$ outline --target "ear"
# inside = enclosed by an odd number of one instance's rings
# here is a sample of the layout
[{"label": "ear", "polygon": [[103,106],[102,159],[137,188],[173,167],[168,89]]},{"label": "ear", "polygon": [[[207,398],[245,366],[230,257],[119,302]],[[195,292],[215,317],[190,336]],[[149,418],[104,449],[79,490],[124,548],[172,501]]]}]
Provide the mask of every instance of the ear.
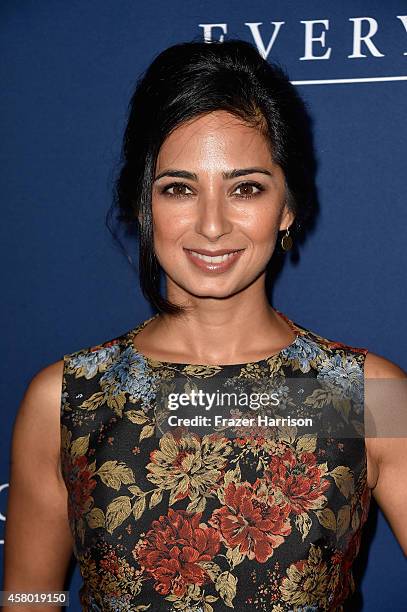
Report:
[{"label": "ear", "polygon": [[295,220],[295,216],[294,212],[289,209],[287,205],[285,205],[282,215],[280,224],[279,231],[284,231],[291,226],[294,220]]}]

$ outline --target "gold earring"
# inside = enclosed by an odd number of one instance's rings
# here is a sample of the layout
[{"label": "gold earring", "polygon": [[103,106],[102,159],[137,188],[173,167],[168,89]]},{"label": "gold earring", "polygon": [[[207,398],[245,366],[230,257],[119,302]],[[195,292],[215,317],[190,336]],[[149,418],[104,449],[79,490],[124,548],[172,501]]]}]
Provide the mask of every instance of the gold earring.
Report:
[{"label": "gold earring", "polygon": [[284,251],[287,251],[291,249],[293,243],[292,239],[290,235],[289,229],[287,226],[286,233],[281,239],[281,245]]}]

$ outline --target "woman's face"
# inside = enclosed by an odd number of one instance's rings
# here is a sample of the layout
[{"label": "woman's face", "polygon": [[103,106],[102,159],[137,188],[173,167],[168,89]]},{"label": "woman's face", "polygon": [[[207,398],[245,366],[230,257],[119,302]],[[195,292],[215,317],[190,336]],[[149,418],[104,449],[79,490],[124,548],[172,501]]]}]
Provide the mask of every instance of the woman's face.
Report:
[{"label": "woman's face", "polygon": [[241,120],[225,111],[216,111],[180,126],[165,140],[158,155],[152,197],[154,244],[156,256],[167,276],[167,295],[180,299],[189,295],[218,298],[230,296],[245,289],[255,281],[260,282],[274,249],[278,231],[292,224],[294,216],[285,205],[285,182],[282,170],[273,161],[265,139],[258,130],[243,124]]}]

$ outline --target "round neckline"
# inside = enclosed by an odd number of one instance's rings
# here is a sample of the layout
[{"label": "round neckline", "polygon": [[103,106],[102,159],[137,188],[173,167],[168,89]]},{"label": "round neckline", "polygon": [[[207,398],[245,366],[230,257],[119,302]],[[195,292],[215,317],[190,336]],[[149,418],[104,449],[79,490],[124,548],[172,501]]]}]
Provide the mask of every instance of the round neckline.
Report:
[{"label": "round neckline", "polygon": [[134,339],[143,328],[150,322],[158,317],[159,313],[156,314],[142,322],[134,328],[130,329],[124,336],[124,342],[125,346],[131,348],[132,352],[140,357],[147,362],[152,362],[161,364],[167,366],[180,368],[191,367],[201,367],[206,368],[215,367],[223,369],[241,367],[249,365],[258,365],[280,357],[283,352],[288,350],[295,346],[300,338],[307,331],[296,324],[283,313],[274,308],[274,310],[290,327],[295,333],[295,337],[292,342],[275,353],[261,359],[242,363],[228,364],[189,363],[167,361],[147,356],[135,346]]}]

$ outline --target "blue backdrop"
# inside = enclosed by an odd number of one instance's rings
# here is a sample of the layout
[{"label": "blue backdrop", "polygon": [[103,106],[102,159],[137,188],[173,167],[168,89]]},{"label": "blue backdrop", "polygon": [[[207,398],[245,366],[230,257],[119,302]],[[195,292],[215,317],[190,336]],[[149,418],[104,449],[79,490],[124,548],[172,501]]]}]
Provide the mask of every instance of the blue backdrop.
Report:
[{"label": "blue backdrop", "polygon": [[[282,64],[307,102],[313,119],[318,165],[317,179],[321,209],[315,230],[304,245],[298,263],[288,260],[273,289],[272,304],[298,323],[329,338],[370,349],[407,368],[405,315],[406,311],[406,184],[407,4],[406,0],[322,1],[247,0],[131,1],[2,0],[0,7],[1,106],[2,134],[0,145],[1,164],[3,300],[3,404],[1,420],[0,539],[4,531],[12,424],[25,388],[32,376],[41,368],[75,350],[116,336],[152,314],[140,292],[137,277],[112,239],[104,223],[118,161],[127,105],[137,77],[159,51],[173,43],[199,38],[237,37],[255,42],[263,55]],[[406,610],[406,561],[382,514],[373,507],[358,568],[363,592],[363,610]],[[80,610],[76,594],[79,584],[78,570],[74,569],[70,586],[72,610]]]}]

